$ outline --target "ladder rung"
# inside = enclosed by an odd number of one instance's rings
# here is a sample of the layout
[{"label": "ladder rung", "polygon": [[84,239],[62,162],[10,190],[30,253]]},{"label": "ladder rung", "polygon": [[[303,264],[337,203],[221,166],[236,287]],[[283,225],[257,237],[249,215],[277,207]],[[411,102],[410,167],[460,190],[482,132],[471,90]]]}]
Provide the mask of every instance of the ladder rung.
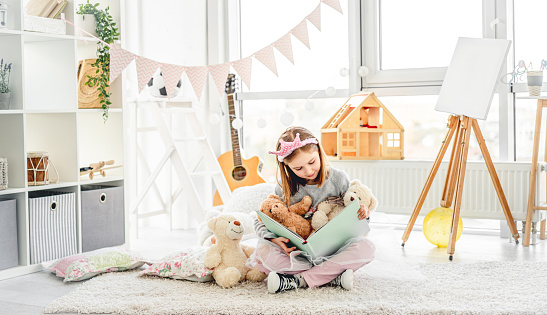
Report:
[{"label": "ladder rung", "polygon": [[212,176],[217,175],[219,175],[223,173],[219,171],[201,171],[199,172],[194,172],[189,175],[193,176],[197,176],[210,175]]},{"label": "ladder rung", "polygon": [[159,211],[155,211],[144,213],[139,213],[138,215],[138,219],[145,218],[158,215],[168,214],[166,210],[157,210]]},{"label": "ladder rung", "polygon": [[175,138],[174,141],[177,142],[195,141],[202,141],[207,140],[207,138],[203,136],[204,137],[187,137]]},{"label": "ladder rung", "polygon": [[157,128],[155,127],[140,127],[136,129],[138,133],[139,132],[148,132],[157,131]]}]

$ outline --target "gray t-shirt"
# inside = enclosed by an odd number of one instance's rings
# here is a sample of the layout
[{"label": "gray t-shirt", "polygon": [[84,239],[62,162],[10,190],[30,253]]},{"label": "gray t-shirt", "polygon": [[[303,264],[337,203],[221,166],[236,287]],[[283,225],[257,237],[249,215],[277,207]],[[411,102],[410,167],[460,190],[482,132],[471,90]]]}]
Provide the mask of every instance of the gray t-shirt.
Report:
[{"label": "gray t-shirt", "polygon": [[[343,171],[331,167],[329,176],[320,188],[318,185],[299,185],[296,194],[291,197],[291,205],[299,202],[306,196],[310,196],[312,199],[312,208],[327,198],[333,196],[340,196],[348,190],[350,181],[347,174]],[[255,230],[258,236],[262,238],[275,238],[278,236],[269,231],[263,223],[259,220],[255,218]],[[278,183],[275,188],[275,194],[279,196],[283,195],[281,187]]]}]

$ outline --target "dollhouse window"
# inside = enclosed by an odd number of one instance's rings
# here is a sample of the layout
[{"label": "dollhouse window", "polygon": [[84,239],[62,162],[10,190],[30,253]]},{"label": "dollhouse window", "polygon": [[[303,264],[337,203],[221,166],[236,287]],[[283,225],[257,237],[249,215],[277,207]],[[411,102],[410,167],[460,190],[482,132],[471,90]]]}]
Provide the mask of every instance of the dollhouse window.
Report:
[{"label": "dollhouse window", "polygon": [[342,147],[355,147],[355,133],[342,133]]},{"label": "dollhouse window", "polygon": [[399,148],[400,146],[400,134],[398,133],[387,133],[387,144],[388,148]]}]

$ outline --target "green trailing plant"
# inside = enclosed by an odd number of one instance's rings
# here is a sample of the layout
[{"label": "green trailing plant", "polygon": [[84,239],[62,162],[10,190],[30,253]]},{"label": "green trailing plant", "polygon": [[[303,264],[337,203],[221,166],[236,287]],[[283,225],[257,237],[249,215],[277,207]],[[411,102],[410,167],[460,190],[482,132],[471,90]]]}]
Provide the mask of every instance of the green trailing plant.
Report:
[{"label": "green trailing plant", "polygon": [[85,84],[91,87],[98,87],[100,103],[103,110],[103,118],[105,122],[108,118],[108,111],[111,104],[110,98],[111,94],[109,90],[110,68],[110,61],[109,46],[104,43],[110,44],[119,39],[120,34],[115,22],[109,12],[109,6],[102,10],[98,8],[99,4],[100,3],[92,4],[88,0],[87,3],[80,4],[76,14],[93,14],[95,18],[96,31],[100,39],[106,43],[98,42],[97,47],[97,60],[91,66],[96,68],[96,75],[87,75],[88,80]]},{"label": "green trailing plant", "polygon": [[7,61],[4,65],[3,57],[0,62],[0,93],[9,93],[10,91],[9,85],[11,69],[12,63],[7,64]]}]

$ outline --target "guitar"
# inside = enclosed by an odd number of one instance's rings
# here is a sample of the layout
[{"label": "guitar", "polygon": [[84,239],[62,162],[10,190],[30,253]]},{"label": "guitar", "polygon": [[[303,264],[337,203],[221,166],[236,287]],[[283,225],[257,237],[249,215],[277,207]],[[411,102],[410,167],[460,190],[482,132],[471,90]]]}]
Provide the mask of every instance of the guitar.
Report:
[{"label": "guitar", "polygon": [[[237,129],[233,128],[232,123],[235,118],[234,95],[236,88],[236,78],[234,74],[229,74],[227,78],[225,90],[227,94],[229,113],[230,128],[232,151],[226,152],[219,156],[218,161],[221,167],[223,174],[227,181],[231,191],[244,186],[250,186],[261,183],[266,183],[260,174],[263,165],[258,156],[247,159],[242,159],[241,154],[239,140],[239,133]],[[217,190],[214,195],[213,204],[215,206],[224,204]]]}]

